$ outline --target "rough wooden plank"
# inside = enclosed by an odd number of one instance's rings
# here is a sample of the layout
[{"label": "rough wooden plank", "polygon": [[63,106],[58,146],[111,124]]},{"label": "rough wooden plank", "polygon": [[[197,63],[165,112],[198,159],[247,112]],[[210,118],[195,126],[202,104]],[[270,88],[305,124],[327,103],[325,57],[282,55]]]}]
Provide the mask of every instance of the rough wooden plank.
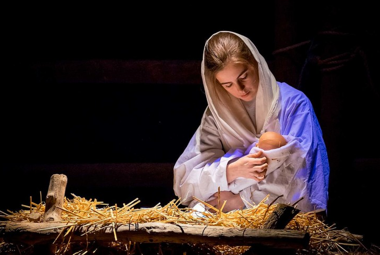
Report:
[{"label": "rough wooden plank", "polygon": [[[125,224],[116,226],[117,239],[119,242],[158,243],[166,242],[169,243],[190,243],[195,244],[206,243],[209,245],[220,245],[247,246],[257,244],[264,246],[280,248],[293,249],[303,248],[307,246],[309,242],[309,234],[304,232],[294,230],[274,229],[241,229],[216,226],[211,226],[180,224],[148,223],[140,224]],[[7,222],[5,228],[3,235],[5,241],[11,243],[42,244],[52,243],[59,233],[65,230],[66,223],[50,222],[52,223],[41,223]],[[88,241],[94,240],[108,242],[115,241],[112,225],[101,230],[96,230],[102,226],[94,225],[87,227],[76,226],[71,236],[71,242]]]}]

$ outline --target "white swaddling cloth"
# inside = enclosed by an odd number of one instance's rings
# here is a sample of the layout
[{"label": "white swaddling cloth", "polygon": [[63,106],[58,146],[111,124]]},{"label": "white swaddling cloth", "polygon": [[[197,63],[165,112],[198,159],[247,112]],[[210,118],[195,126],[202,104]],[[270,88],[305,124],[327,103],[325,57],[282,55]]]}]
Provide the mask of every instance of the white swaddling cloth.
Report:
[{"label": "white swaddling cloth", "polygon": [[[290,165],[290,162],[286,162],[294,158],[289,156],[293,150],[293,148],[296,142],[294,141],[288,143],[280,148],[268,150],[264,150],[256,146],[256,144],[252,145],[247,149],[246,153],[249,154],[255,153],[261,150],[267,158],[268,162],[268,168],[265,176],[270,176],[272,172],[273,172],[281,168],[286,169],[286,166]],[[257,183],[256,180],[239,177],[234,181],[229,184],[230,191],[236,194],[242,190],[248,187]]]}]

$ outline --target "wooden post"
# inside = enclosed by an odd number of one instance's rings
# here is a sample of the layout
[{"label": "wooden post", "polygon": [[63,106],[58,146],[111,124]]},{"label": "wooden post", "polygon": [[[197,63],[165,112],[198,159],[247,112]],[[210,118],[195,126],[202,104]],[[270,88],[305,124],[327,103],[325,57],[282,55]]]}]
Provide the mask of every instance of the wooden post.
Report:
[{"label": "wooden post", "polygon": [[284,229],[286,226],[294,217],[300,210],[288,205],[284,204],[278,204],[276,208],[269,217],[265,223],[263,227],[265,229]]},{"label": "wooden post", "polygon": [[44,216],[44,221],[47,222],[54,221],[58,221],[62,220],[61,216],[62,210],[58,208],[58,207],[62,208],[65,195],[65,193],[67,182],[67,176],[63,174],[53,174],[50,179],[49,187],[48,190],[46,198],[46,204]]}]

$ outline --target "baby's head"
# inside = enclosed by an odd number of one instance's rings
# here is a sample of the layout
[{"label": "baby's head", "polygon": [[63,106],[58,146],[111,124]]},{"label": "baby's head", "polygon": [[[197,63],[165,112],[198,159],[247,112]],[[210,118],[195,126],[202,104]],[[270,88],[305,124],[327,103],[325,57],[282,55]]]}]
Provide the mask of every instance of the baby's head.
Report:
[{"label": "baby's head", "polygon": [[275,132],[269,131],[267,132],[265,132],[260,138],[256,146],[264,150],[267,150],[279,148],[286,144],[287,142],[285,138],[280,134]]}]

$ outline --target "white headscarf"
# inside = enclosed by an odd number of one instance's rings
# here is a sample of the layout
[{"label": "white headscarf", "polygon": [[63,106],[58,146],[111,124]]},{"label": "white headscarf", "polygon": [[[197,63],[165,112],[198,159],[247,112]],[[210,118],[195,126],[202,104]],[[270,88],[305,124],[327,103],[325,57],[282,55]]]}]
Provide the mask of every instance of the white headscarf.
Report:
[{"label": "white headscarf", "polygon": [[219,128],[223,145],[226,151],[232,148],[242,147],[246,148],[255,141],[267,130],[280,132],[280,128],[278,120],[278,114],[280,109],[279,98],[279,88],[275,78],[271,72],[265,60],[258,51],[252,41],[246,37],[236,33],[228,31],[219,31],[213,35],[223,32],[226,32],[234,34],[241,38],[249,48],[258,63],[259,84],[256,99],[252,101],[255,111],[255,122],[253,123],[246,109],[241,100],[232,96],[219,84],[215,84],[211,75],[206,72],[204,63],[205,59],[204,55],[209,39],[207,41],[205,45],[201,67],[201,73],[209,109],[215,118],[216,124]]}]

